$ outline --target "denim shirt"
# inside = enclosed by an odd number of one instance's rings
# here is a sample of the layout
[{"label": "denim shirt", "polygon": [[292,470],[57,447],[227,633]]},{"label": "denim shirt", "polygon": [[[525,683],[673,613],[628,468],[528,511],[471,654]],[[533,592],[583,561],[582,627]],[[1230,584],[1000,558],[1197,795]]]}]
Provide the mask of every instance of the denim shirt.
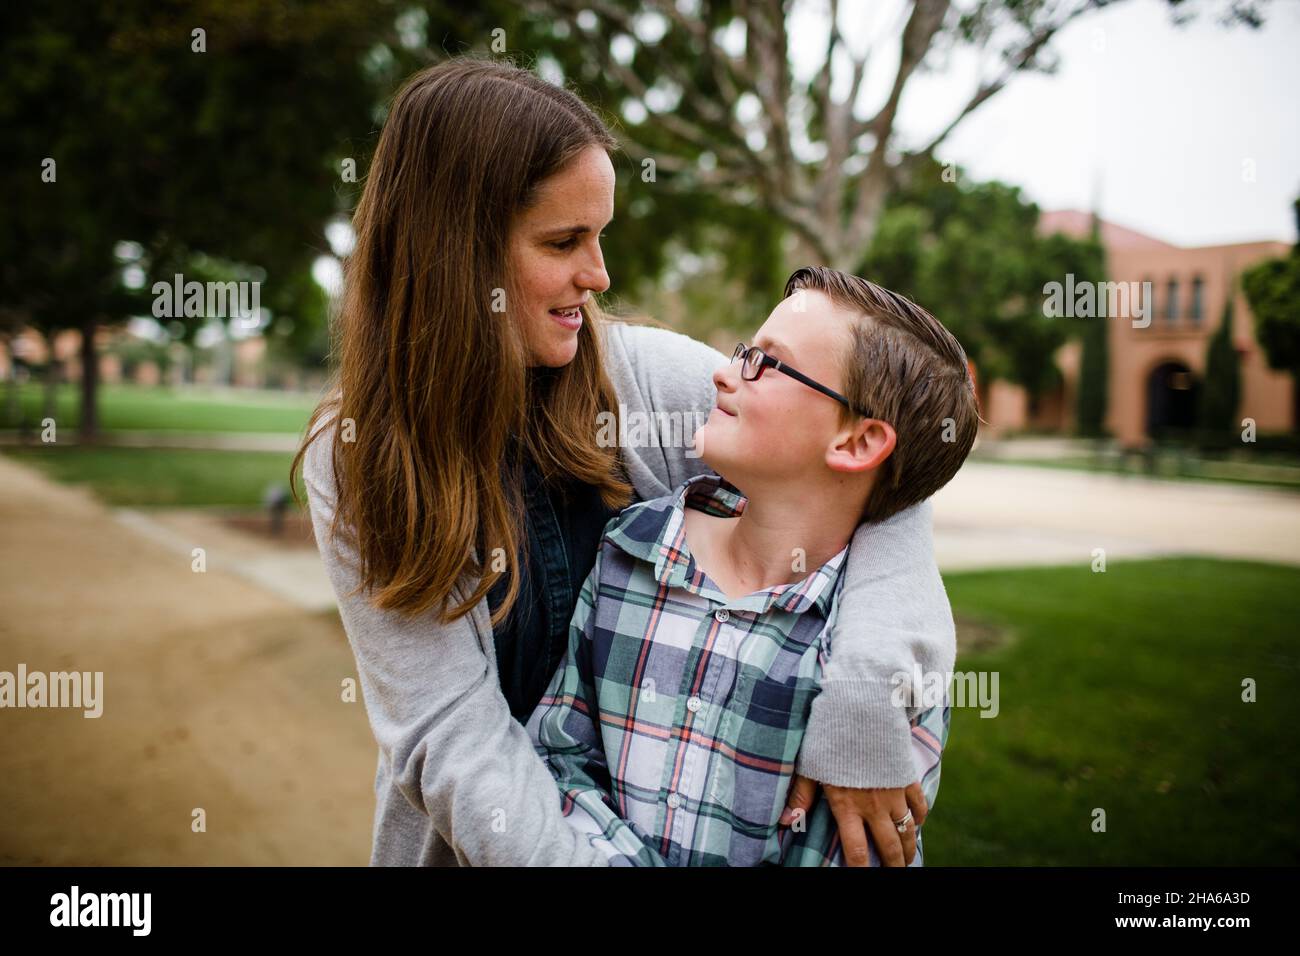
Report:
[{"label": "denim shirt", "polygon": [[[573,479],[547,485],[529,455],[522,456],[526,540],[520,543],[520,553],[512,566],[522,571],[519,597],[504,620],[492,628],[502,691],[516,720],[524,724],[541,699],[566,650],[569,626],[582,585],[593,567],[605,524],[619,511],[606,507],[596,487]],[[509,573],[503,575],[488,592],[489,606],[494,614],[501,604],[509,583]]]}]

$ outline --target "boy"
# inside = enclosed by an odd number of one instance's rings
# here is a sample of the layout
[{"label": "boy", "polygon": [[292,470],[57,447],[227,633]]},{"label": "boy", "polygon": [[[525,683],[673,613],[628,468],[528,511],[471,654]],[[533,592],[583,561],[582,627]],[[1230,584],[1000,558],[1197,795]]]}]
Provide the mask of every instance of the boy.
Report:
[{"label": "boy", "polygon": [[[842,864],[834,818],[824,798],[787,831],[779,825],[797,754],[822,668],[833,650],[827,644],[848,545],[860,520],[878,521],[930,496],[956,473],[974,442],[978,415],[965,357],[956,339],[923,309],[865,280],[823,268],[804,268],[788,280],[785,297],[760,329],[753,348],[738,346],[731,364],[714,372],[718,405],[695,437],[700,456],[717,474],[690,479],[673,495],[632,506],[609,522],[571,623],[569,651],[527,727],[563,794],[564,812],[613,863],[639,865]],[[939,756],[947,735],[948,707],[911,708],[913,758],[928,805],[937,790]],[[901,835],[915,827],[910,811],[894,821]]]}]

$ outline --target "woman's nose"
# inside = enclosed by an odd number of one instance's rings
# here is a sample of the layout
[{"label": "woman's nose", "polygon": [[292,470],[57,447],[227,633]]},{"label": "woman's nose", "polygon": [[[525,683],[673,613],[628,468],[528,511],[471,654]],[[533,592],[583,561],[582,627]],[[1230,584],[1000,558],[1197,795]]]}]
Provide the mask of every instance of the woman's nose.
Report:
[{"label": "woman's nose", "polygon": [[580,288],[584,288],[596,293],[602,293],[608,290],[611,284],[609,276],[606,270],[601,252],[597,250],[594,255],[578,274],[575,281]]}]

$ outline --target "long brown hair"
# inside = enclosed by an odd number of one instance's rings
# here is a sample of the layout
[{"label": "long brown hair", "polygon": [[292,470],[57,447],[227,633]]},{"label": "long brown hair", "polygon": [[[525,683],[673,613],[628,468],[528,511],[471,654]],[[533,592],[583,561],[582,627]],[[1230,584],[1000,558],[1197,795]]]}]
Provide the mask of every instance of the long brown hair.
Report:
[{"label": "long brown hair", "polygon": [[[415,614],[436,608],[445,623],[463,617],[485,596],[502,572],[493,554],[513,566],[524,530],[519,454],[529,453],[548,482],[568,477],[595,486],[609,508],[627,504],[631,494],[614,449],[596,444],[597,414],[615,409],[616,395],[603,367],[599,324],[607,319],[588,301],[573,362],[543,375],[530,375],[524,334],[510,311],[518,297],[508,265],[507,242],[513,218],[533,201],[540,184],[593,144],[613,153],[618,145],[602,122],[577,96],[511,64],[465,56],[445,61],[412,76],[396,95],[376,147],[353,220],[356,242],[348,261],[333,350],[337,365],[329,395],[316,407],[290,471],[291,485],[322,418],[333,413],[336,425],[352,421],[353,441],[337,426],[332,437],[337,501],[331,534],[343,534],[359,554],[359,578],[377,607]],[[511,574],[508,592],[491,620],[497,625],[519,596],[519,574]],[[453,589],[465,574],[478,583],[459,606],[449,608]],[[494,290],[508,290],[505,313],[492,310],[502,302]]]}]

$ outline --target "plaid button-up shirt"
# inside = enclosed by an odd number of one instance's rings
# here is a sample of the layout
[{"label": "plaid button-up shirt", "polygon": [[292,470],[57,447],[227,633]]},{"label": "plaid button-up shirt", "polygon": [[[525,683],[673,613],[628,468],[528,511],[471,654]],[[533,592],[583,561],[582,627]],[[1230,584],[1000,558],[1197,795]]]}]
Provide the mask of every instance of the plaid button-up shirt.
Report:
[{"label": "plaid button-up shirt", "polygon": [[[824,798],[795,827],[778,827],[813,698],[818,692],[847,547],[798,583],[782,584],[730,601],[696,564],[684,541],[684,507],[726,517],[741,514],[747,499],[721,477],[709,474],[686,481],[674,495],[634,505],[607,524],[594,568],[584,584],[570,626],[569,651],[526,727],[560,787],[565,816],[617,865],[843,865],[836,824]],[[920,713],[912,722],[914,759],[928,801],[933,805],[949,717],[947,704]]]}]

